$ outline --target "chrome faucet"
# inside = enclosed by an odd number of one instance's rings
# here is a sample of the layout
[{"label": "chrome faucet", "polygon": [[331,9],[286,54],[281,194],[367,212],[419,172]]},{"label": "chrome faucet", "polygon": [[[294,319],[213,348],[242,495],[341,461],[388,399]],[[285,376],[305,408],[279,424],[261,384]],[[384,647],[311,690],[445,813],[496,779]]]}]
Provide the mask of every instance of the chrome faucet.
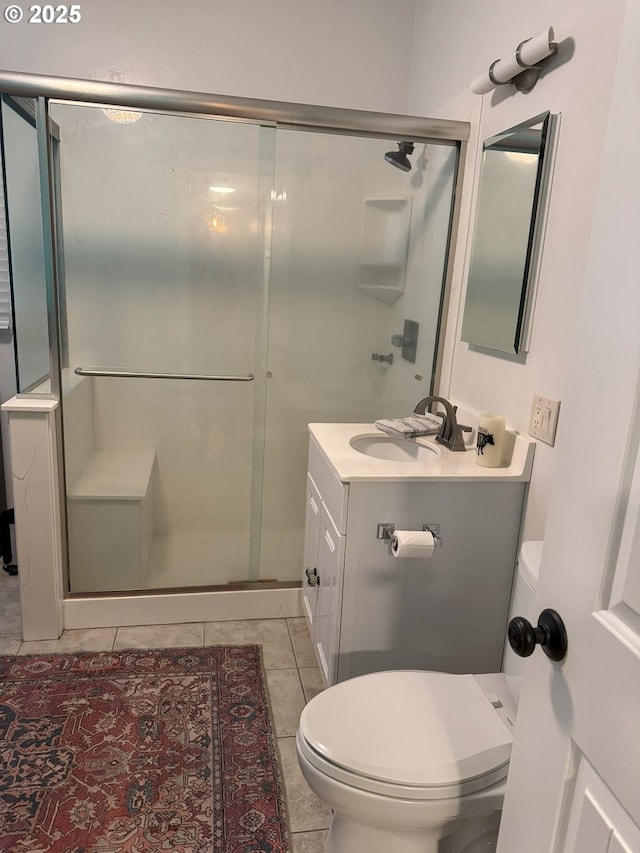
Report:
[{"label": "chrome faucet", "polygon": [[427,409],[432,403],[441,403],[445,412],[440,430],[435,440],[443,445],[452,451],[465,451],[466,448],[463,437],[463,432],[470,432],[472,428],[469,426],[458,424],[456,416],[457,407],[452,405],[449,401],[444,398],[437,396],[428,396],[419,401],[414,410],[415,414],[425,415]]}]

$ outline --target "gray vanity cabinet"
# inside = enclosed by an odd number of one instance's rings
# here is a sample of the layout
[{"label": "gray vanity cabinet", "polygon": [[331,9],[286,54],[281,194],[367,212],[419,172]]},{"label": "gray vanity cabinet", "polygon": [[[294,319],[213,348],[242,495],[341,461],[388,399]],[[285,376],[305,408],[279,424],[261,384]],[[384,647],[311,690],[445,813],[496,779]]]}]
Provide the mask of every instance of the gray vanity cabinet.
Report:
[{"label": "gray vanity cabinet", "polygon": [[[392,669],[428,669],[453,672],[487,672],[500,671],[526,482],[503,480],[366,480],[342,483],[313,436],[310,442],[302,603],[322,677],[327,685],[369,672]],[[442,544],[430,559],[399,559],[392,557],[389,541],[376,538],[379,523],[394,523],[397,529],[420,530],[424,524],[439,525]]]}]

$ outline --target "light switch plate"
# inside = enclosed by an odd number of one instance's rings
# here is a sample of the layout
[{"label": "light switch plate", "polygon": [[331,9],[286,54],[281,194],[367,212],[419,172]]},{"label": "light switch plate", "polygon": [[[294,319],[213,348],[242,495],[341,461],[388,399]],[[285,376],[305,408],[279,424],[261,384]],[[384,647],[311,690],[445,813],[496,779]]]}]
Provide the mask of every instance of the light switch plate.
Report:
[{"label": "light switch plate", "polygon": [[533,400],[529,425],[529,434],[534,437],[552,446],[554,445],[560,406],[560,401],[558,401],[535,394]]}]

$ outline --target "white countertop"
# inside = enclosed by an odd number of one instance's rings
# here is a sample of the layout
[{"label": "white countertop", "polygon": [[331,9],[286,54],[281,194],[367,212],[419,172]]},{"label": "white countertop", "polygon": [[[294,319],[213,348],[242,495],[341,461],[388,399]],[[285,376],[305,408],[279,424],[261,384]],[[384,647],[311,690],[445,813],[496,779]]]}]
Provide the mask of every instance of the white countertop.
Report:
[{"label": "white countertop", "polygon": [[309,431],[339,479],[343,482],[374,481],[441,481],[454,479],[463,482],[489,482],[497,480],[525,482],[530,480],[536,442],[528,437],[508,431],[505,435],[508,440],[507,446],[511,464],[500,468],[486,468],[475,464],[475,445],[463,452],[452,452],[442,445],[435,442],[435,436],[407,440],[426,445],[433,449],[437,455],[427,461],[393,461],[371,457],[354,449],[350,444],[350,440],[358,436],[369,436],[384,437],[385,433],[377,429],[374,424],[322,423],[309,425]]}]

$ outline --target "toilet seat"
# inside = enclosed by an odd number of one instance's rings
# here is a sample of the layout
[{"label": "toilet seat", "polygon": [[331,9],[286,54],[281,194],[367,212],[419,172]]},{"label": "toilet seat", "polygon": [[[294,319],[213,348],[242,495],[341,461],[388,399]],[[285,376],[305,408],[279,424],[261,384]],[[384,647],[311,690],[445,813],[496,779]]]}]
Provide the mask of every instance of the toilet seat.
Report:
[{"label": "toilet seat", "polygon": [[419,671],[393,671],[373,673],[345,681],[318,695],[306,706],[301,715],[298,742],[300,751],[312,765],[329,777],[363,790],[401,798],[426,800],[460,796],[485,789],[503,780],[507,774],[513,738],[473,676]]}]

